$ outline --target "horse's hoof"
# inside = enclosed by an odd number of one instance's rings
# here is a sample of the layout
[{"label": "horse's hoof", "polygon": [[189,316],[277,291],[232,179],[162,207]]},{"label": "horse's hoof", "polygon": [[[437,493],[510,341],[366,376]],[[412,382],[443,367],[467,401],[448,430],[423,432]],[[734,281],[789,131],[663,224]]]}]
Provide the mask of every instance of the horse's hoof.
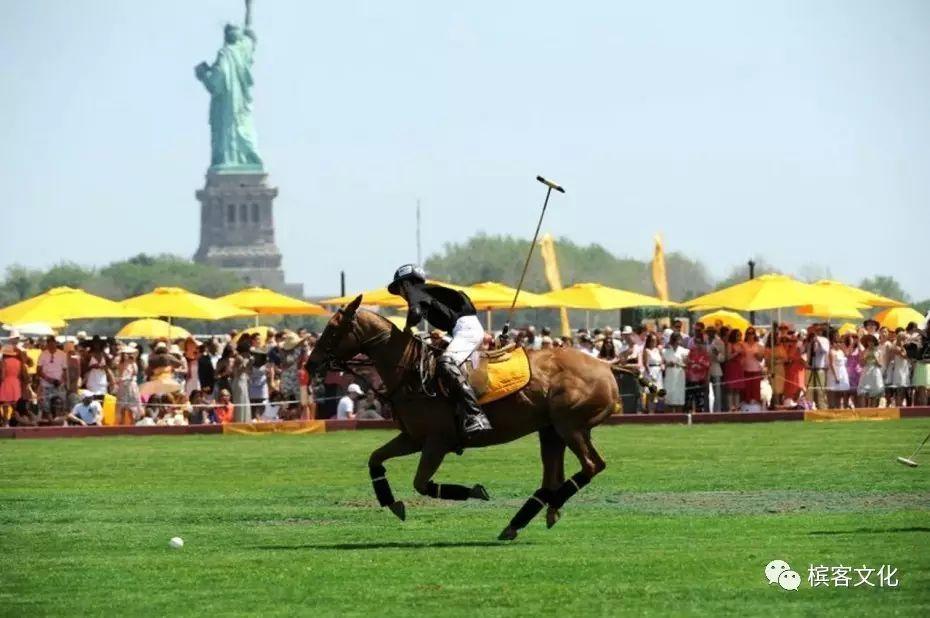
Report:
[{"label": "horse's hoof", "polygon": [[551,529],[559,520],[561,516],[560,510],[556,509],[548,508],[546,516],[546,520],[547,528]]},{"label": "horse's hoof", "polygon": [[406,515],[405,506],[402,501],[396,501],[388,507],[393,514],[398,517],[401,521],[405,521]]},{"label": "horse's hoof", "polygon": [[486,501],[490,500],[490,496],[484,486],[480,484],[476,484],[470,489],[469,494],[469,498],[482,500]]},{"label": "horse's hoof", "polygon": [[508,525],[500,534],[498,537],[498,540],[505,541],[511,541],[517,538],[518,531],[514,528]]}]

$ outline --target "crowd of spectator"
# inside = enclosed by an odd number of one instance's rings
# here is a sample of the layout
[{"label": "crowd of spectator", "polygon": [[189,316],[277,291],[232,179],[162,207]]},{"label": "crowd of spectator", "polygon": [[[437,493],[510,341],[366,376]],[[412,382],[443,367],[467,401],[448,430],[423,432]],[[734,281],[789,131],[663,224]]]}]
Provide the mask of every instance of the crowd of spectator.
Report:
[{"label": "crowd of spectator", "polygon": [[[658,330],[648,326],[578,330],[571,336],[554,337],[546,327],[538,333],[533,326],[519,330],[510,338],[514,344],[533,349],[575,348],[606,363],[626,369],[618,374],[624,413],[680,412],[758,411],[765,409],[813,409],[927,405],[930,385],[930,334],[915,323],[892,331],[869,319],[853,332],[842,332],[823,323],[797,329],[789,323],[774,323],[771,328],[748,327],[744,331],[718,322],[707,325],[697,321],[687,333],[681,320],[674,320],[668,328]],[[491,349],[501,343],[488,335],[483,346]],[[655,385],[655,389],[641,389],[640,377]]]},{"label": "crowd of spectator", "polygon": [[99,425],[107,395],[114,399],[116,420],[120,424],[167,425],[307,419],[313,417],[315,409],[312,387],[303,366],[317,338],[304,330],[276,332],[271,328],[265,341],[259,333],[232,333],[199,341],[193,337],[173,341],[158,339],[147,342],[122,341],[79,333],[74,337],[22,338],[16,331],[11,332],[2,348],[0,366],[0,425]]},{"label": "crowd of spectator", "polygon": [[[0,351],[0,426],[100,425],[107,395],[115,402],[115,423],[142,425],[218,424],[335,417],[341,420],[375,420],[390,417],[390,409],[377,398],[378,378],[370,370],[361,385],[355,376],[334,371],[317,379],[310,378],[303,368],[318,336],[305,330],[276,332],[269,328],[266,340],[258,333],[232,333],[199,341],[193,337],[172,341],[126,342],[78,333],[75,337],[22,338],[12,331]],[[721,324],[696,323],[688,330],[679,319],[663,330],[648,326],[578,330],[572,336],[554,337],[549,329],[531,326],[511,332],[506,342],[536,350],[574,348],[616,368],[624,413],[752,411],[767,409],[811,409],[927,405],[930,382],[930,334],[913,323],[894,332],[868,319],[854,332],[842,332],[823,323],[796,329],[789,323],[774,323],[771,328],[748,327],[744,331]],[[436,329],[428,334],[433,347],[442,347],[448,337]],[[482,346],[488,350],[503,344],[488,333]]]}]

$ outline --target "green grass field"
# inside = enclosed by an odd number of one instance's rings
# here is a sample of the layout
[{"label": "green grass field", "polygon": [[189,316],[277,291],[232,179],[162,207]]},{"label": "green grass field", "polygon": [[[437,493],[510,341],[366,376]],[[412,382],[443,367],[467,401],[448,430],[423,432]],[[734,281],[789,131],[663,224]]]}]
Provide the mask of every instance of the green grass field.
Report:
[{"label": "green grass field", "polygon": [[[366,455],[392,433],[373,431],[307,436],[233,436],[139,437],[0,441],[4,473],[0,485],[0,613],[7,615],[408,615],[414,612],[448,615],[748,615],[930,615],[930,452],[925,453],[925,466],[911,470],[893,462],[894,455],[907,455],[930,429],[930,419],[855,423],[778,423],[706,426],[624,426],[597,429],[594,438],[609,468],[565,506],[563,519],[550,531],[539,516],[514,543],[496,542],[497,534],[540,481],[537,439],[448,458],[437,480],[487,485],[492,502],[448,503],[419,498],[411,488],[415,457],[388,462],[388,473],[398,498],[407,501],[408,519],[402,523],[376,505],[367,476]],[[811,588],[806,579],[809,564],[897,567],[898,587]],[[806,580],[796,593],[766,583],[762,570],[773,559],[783,559]],[[183,536],[185,548],[169,550],[168,539]],[[567,459],[569,475],[578,465]]]}]

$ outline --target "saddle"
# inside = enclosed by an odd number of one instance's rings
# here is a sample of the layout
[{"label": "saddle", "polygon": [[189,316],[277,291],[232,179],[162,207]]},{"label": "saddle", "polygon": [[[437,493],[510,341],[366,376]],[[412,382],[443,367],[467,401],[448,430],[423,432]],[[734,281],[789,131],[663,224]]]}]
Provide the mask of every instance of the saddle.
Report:
[{"label": "saddle", "polygon": [[[519,391],[529,383],[531,372],[528,357],[524,349],[513,344],[509,344],[502,349],[479,352],[477,368],[469,360],[464,363],[462,369],[478,398],[478,402],[483,405],[503,398]],[[434,386],[434,391],[444,396],[448,396],[441,382],[436,377],[437,361],[443,350],[430,347],[424,356],[426,361],[421,370],[424,385],[428,384]]]}]

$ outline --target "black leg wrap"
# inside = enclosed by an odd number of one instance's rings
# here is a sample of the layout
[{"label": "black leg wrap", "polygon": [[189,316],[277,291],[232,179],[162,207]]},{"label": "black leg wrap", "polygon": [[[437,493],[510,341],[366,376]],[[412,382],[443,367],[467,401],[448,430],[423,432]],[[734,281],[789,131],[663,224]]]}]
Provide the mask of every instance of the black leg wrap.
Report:
[{"label": "black leg wrap", "polygon": [[549,504],[552,497],[552,491],[544,488],[539,488],[533,495],[520,509],[511,520],[509,526],[518,530],[523,528],[541,511],[543,507]]},{"label": "black leg wrap", "polygon": [[381,465],[369,465],[369,470],[374,490],[380,506],[385,507],[394,504],[395,500],[389,484],[386,478],[386,469]]},{"label": "black leg wrap", "polygon": [[467,500],[469,497],[470,488],[461,485],[453,484],[439,484],[429,481],[427,485],[426,495],[433,498],[461,501]]},{"label": "black leg wrap", "polygon": [[590,482],[591,479],[584,472],[580,471],[573,475],[570,479],[564,482],[555,493],[549,504],[552,508],[558,509],[562,507],[564,503]]}]

